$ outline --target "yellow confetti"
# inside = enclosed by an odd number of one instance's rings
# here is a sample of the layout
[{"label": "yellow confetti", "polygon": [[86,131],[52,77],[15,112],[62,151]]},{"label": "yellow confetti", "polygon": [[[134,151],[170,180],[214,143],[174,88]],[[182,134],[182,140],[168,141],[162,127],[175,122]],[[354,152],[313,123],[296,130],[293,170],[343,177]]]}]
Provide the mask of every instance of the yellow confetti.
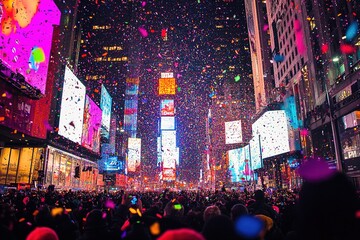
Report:
[{"label": "yellow confetti", "polygon": [[153,223],[150,227],[150,232],[152,235],[156,235],[155,236],[160,234],[160,226],[158,222]]}]

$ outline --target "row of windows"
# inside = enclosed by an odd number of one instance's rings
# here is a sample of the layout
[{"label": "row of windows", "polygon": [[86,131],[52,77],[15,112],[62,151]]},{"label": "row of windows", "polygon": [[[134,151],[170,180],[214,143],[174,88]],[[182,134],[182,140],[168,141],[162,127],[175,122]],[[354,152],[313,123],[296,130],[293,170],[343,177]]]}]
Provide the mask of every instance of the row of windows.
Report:
[{"label": "row of windows", "polygon": [[125,57],[110,58],[112,57],[101,57],[95,58],[95,62],[113,62],[128,61],[128,57],[124,56]]},{"label": "row of windows", "polygon": [[104,46],[103,49],[107,51],[120,51],[124,49],[120,46]]}]

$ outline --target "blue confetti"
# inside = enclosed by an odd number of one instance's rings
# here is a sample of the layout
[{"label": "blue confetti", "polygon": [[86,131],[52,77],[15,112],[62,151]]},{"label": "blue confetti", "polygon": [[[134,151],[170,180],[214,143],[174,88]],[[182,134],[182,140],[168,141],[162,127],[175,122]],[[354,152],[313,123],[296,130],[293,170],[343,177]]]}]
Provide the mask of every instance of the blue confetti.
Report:
[{"label": "blue confetti", "polygon": [[252,216],[246,215],[247,216],[243,216],[238,219],[235,224],[235,230],[237,234],[243,237],[248,238],[253,238],[258,237],[262,230],[264,226],[262,221],[261,220],[257,218]]},{"label": "blue confetti", "polygon": [[285,57],[282,55],[278,54],[274,56],[274,61],[276,62],[280,62],[284,61]]},{"label": "blue confetti", "polygon": [[351,41],[355,38],[358,32],[359,25],[357,21],[355,21],[351,23],[348,27],[346,31],[346,40],[350,42]]}]

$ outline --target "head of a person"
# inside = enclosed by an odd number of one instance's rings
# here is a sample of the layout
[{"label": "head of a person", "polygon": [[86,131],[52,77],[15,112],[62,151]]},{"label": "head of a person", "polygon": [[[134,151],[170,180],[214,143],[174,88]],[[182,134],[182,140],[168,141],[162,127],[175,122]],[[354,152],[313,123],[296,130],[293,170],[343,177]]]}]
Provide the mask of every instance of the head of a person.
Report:
[{"label": "head of a person", "polygon": [[207,221],[205,223],[202,233],[205,238],[205,239],[210,240],[225,239],[230,240],[235,239],[235,233],[232,220],[227,216],[223,215],[216,215],[211,218]]},{"label": "head of a person", "polygon": [[26,240],[59,240],[58,236],[54,230],[50,228],[46,227],[38,227],[31,231],[26,238]]},{"label": "head of a person", "polygon": [[184,214],[184,209],[183,205],[182,205],[177,201],[172,200],[168,202],[164,209],[164,216],[167,217],[176,217],[183,216]]},{"label": "head of a person", "polygon": [[240,217],[240,216],[247,215],[249,213],[247,207],[242,204],[235,204],[231,209],[230,216],[231,214],[231,219],[234,221]]},{"label": "head of a person", "polygon": [[263,191],[261,190],[256,190],[254,194],[254,196],[255,200],[259,202],[260,201],[264,201],[265,199],[265,195]]},{"label": "head of a person", "polygon": [[85,230],[89,230],[102,229],[106,228],[106,220],[102,211],[98,209],[94,209],[89,212],[86,217],[86,221],[84,227]]},{"label": "head of a person", "polygon": [[168,230],[157,239],[160,240],[205,240],[205,238],[199,233],[191,229],[183,228],[182,229]]},{"label": "head of a person", "polygon": [[218,206],[214,205],[211,205],[206,208],[204,212],[203,217],[204,222],[206,222],[215,216],[217,216],[221,215],[221,211]]}]

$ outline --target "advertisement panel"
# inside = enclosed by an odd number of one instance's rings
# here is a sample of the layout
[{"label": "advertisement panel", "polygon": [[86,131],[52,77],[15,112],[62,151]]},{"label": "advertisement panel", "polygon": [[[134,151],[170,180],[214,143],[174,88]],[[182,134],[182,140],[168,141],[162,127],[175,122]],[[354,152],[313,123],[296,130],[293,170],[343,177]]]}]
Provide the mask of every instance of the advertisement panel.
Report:
[{"label": "advertisement panel", "polygon": [[236,120],[238,121],[225,122],[225,143],[227,144],[231,144],[242,143],[242,133],[241,120]]},{"label": "advertisement panel", "polygon": [[174,100],[172,99],[165,99],[161,100],[161,116],[174,116],[175,112],[174,105]]},{"label": "advertisement panel", "polygon": [[128,160],[127,171],[130,172],[135,172],[138,167],[140,166],[141,156],[141,139],[139,138],[128,138]]},{"label": "advertisement panel", "polygon": [[161,149],[162,151],[161,142],[161,137],[157,137],[157,166],[159,166],[159,164],[162,160],[161,159]]},{"label": "advertisement panel", "polygon": [[40,90],[41,93],[45,93],[46,82],[52,42],[53,29],[53,25],[59,25],[61,13],[55,4],[53,0],[43,0],[39,1],[6,1],[0,5],[0,19],[1,23],[0,42],[0,59],[3,65],[8,68],[14,73],[21,74],[25,81],[35,88]]},{"label": "advertisement panel", "polygon": [[160,127],[161,125],[161,130],[174,130],[175,128],[175,117],[161,117],[161,122]]},{"label": "advertisement panel", "polygon": [[251,139],[249,144],[250,146],[251,157],[251,161],[252,169],[254,170],[258,169],[262,167],[262,161],[260,151],[260,140],[259,136],[257,136]]},{"label": "advertisement panel", "polygon": [[59,128],[58,134],[76,143],[82,144],[81,143],[83,120],[83,115],[84,111],[85,101],[86,88],[81,82],[72,72],[68,67],[66,67],[63,88],[60,113]]},{"label": "advertisement panel", "polygon": [[139,78],[127,78],[126,81],[126,87],[125,94],[128,95],[138,95],[139,83]]},{"label": "advertisement panel", "polygon": [[118,158],[120,157],[116,156],[109,156],[104,162],[104,166],[103,170],[108,172],[111,171],[117,171],[115,172],[123,171],[124,169],[124,161]]},{"label": "advertisement panel", "polygon": [[162,72],[161,74],[161,78],[173,78],[174,76],[173,72]]},{"label": "advertisement panel", "polygon": [[176,177],[176,173],[175,169],[165,169],[164,167],[162,174],[162,180],[165,181],[175,181]]},{"label": "advertisement panel", "polygon": [[138,104],[138,100],[136,99],[128,99],[130,100],[125,100],[124,119],[124,127],[125,131],[136,131],[137,127],[137,118]]},{"label": "advertisement panel", "polygon": [[100,147],[100,131],[102,115],[102,111],[101,110],[91,98],[87,95],[86,96],[83,118],[83,123],[82,138],[81,145],[97,153],[99,153]]},{"label": "advertisement panel", "polygon": [[165,150],[167,148],[173,149],[176,148],[176,132],[175,130],[173,131],[162,131],[161,134],[161,139],[162,149]]},{"label": "advertisement panel", "polygon": [[250,150],[248,145],[246,146],[247,147],[230,150],[227,152],[229,161],[229,169],[231,182],[240,182],[246,180],[250,180],[250,178],[251,172],[249,158],[250,160]]},{"label": "advertisement panel", "polygon": [[101,135],[106,138],[109,139],[110,125],[111,119],[112,99],[110,95],[104,85],[102,85],[101,88],[101,94],[100,107],[102,111],[101,131]]},{"label": "advertisement panel", "polygon": [[252,133],[255,138],[260,138],[260,150],[262,154],[262,159],[274,156],[285,153],[290,151],[289,138],[289,133],[288,129],[287,118],[284,110],[278,110],[274,111],[268,111],[263,114],[252,126]]},{"label": "advertisement panel", "polygon": [[172,149],[165,149],[162,153],[163,168],[171,168],[175,169],[176,167],[176,154],[177,156],[176,148]]},{"label": "advertisement panel", "polygon": [[159,81],[159,95],[175,95],[176,91],[176,83],[175,78],[160,78]]}]

